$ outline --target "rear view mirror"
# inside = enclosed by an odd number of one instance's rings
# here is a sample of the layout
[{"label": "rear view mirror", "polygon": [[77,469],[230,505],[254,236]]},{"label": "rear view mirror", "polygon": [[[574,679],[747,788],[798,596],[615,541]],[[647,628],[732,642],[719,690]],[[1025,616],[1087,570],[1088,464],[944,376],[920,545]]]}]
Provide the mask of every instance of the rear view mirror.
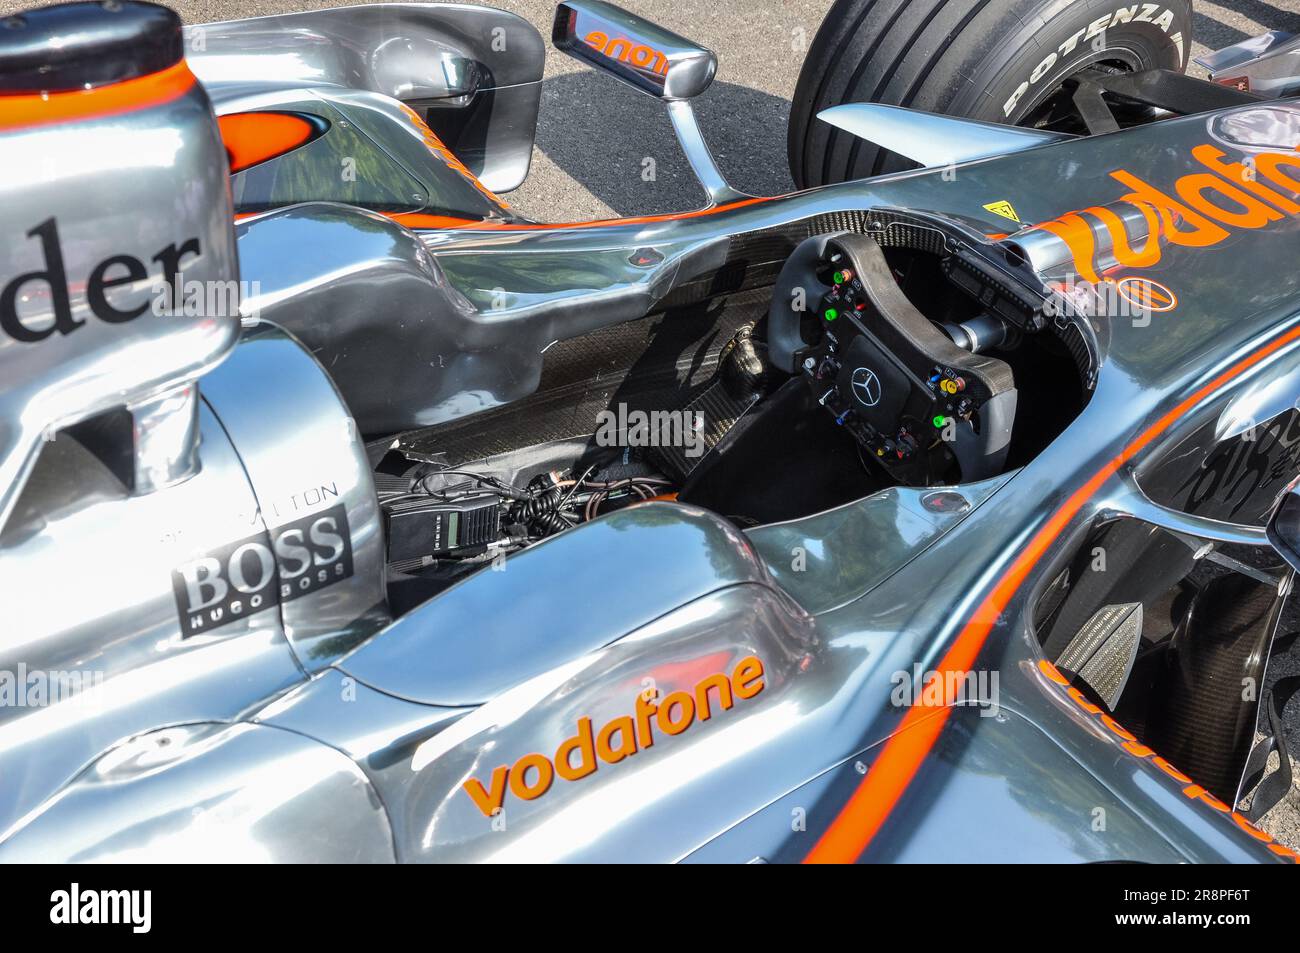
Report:
[{"label": "rear view mirror", "polygon": [[674,33],[601,0],[569,0],[558,5],[551,38],[556,48],[606,71],[644,92],[669,101],[691,99],[707,89],[716,73],[716,58],[713,53]]}]

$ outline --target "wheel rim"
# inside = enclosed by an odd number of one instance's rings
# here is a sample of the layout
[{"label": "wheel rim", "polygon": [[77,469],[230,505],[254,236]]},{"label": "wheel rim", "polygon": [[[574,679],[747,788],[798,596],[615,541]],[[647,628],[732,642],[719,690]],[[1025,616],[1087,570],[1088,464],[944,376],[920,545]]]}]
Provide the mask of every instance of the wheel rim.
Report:
[{"label": "wheel rim", "polygon": [[[1087,135],[1090,131],[1073,102],[1074,90],[1081,80],[1135,72],[1141,68],[1141,60],[1135,52],[1124,48],[1109,48],[1091,54],[1083,60],[1072,64],[1060,75],[1034,100],[1026,106],[1012,124],[1019,126],[1076,135]],[[1138,124],[1151,118],[1151,107],[1110,103],[1121,127]]]}]

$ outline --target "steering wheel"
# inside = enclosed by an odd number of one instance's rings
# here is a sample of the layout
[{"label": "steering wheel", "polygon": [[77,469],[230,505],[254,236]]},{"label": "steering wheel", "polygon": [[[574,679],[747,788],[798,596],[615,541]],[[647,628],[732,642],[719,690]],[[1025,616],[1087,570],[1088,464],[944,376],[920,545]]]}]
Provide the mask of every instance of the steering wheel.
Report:
[{"label": "steering wheel", "polygon": [[862,445],[865,456],[878,462],[900,482],[915,486],[951,482],[954,464],[965,483],[997,474],[1004,465],[1016,408],[1016,390],[1011,369],[1005,362],[960,346],[939,325],[922,314],[903,294],[877,241],[866,234],[842,232],[813,236],[796,247],[778,276],[769,314],[768,342],[771,361],[780,369],[805,377],[817,402]]}]

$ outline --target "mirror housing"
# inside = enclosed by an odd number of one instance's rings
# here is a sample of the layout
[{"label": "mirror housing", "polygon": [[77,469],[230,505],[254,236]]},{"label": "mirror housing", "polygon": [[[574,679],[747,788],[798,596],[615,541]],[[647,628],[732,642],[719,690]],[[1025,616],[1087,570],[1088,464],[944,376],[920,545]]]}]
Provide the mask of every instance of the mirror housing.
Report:
[{"label": "mirror housing", "polygon": [[553,44],[559,50],[599,68],[642,91],[666,101],[688,100],[706,91],[716,74],[717,62],[714,53],[682,37],[611,4],[597,0],[567,0],[557,6],[552,35]]}]

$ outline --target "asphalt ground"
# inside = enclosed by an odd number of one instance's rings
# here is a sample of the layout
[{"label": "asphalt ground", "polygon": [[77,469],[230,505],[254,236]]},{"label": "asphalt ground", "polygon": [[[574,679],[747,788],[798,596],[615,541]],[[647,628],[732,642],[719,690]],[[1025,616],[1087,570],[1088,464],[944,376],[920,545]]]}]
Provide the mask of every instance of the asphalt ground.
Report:
[{"label": "asphalt ground", "polygon": [[[506,198],[522,214],[541,221],[566,221],[679,211],[699,206],[703,197],[678,147],[662,104],[549,48],[532,167],[526,183]],[[711,88],[695,101],[697,114],[722,171],[737,189],[762,196],[792,191],[784,144],[790,101],[807,48],[832,0],[615,0],[625,7],[698,42],[718,53],[719,73]],[[1300,0],[1194,0],[1194,57],[1274,28],[1300,34]],[[295,0],[170,0],[189,24],[346,4]],[[1264,825],[1276,838],[1300,850],[1300,763],[1290,798],[1267,815]],[[485,0],[490,5],[521,15],[548,37],[555,4],[549,0]],[[1285,657],[1273,660],[1269,679],[1300,672],[1300,645]],[[1291,705],[1286,722],[1293,746],[1300,753],[1300,704]],[[1280,632],[1300,630],[1300,598],[1291,598]],[[0,16],[39,5],[22,0],[0,0]],[[643,174],[647,158],[654,159],[655,176],[649,181]]]},{"label": "asphalt ground", "polygon": [[[678,147],[662,104],[548,47],[544,87],[532,166],[526,183],[506,198],[522,214],[545,222],[677,212],[700,205],[703,197]],[[794,188],[787,169],[785,138],[790,99],[807,49],[832,0],[618,0],[624,7],[699,42],[718,53],[719,73],[711,88],[694,102],[702,126],[724,174],[741,191],[759,195],[781,194]],[[1194,56],[1276,28],[1300,33],[1300,0],[1195,0]],[[344,5],[329,0],[167,0],[190,24]],[[488,5],[518,13],[549,38],[554,0],[483,0]],[[0,15],[33,6],[25,0],[0,0]],[[645,158],[654,158],[655,179],[648,182],[642,175]]]}]

